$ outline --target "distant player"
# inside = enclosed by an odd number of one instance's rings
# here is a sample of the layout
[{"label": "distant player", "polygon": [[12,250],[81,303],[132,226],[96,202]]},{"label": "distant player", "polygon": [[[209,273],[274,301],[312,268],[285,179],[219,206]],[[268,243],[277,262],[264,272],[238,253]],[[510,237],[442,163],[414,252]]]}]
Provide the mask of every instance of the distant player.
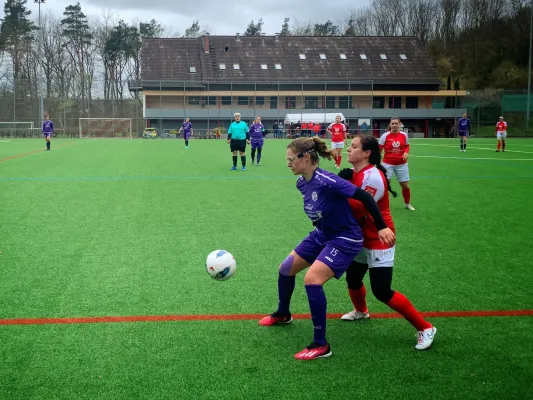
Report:
[{"label": "distant player", "polygon": [[497,144],[497,148],[496,152],[499,152],[501,147],[503,153],[505,151],[505,147],[507,134],[507,124],[504,120],[503,116],[500,116],[498,121],[496,125]]},{"label": "distant player", "polygon": [[401,185],[405,206],[409,210],[414,211],[415,209],[410,202],[411,194],[409,184],[408,155],[410,148],[407,133],[403,132],[399,130],[400,122],[399,118],[393,117],[390,122],[390,131],[385,132],[381,137],[379,141],[380,149],[384,150],[383,165],[387,171],[387,178],[390,183],[393,173]]},{"label": "distant player", "polygon": [[248,125],[243,121],[241,121],[241,117],[240,113],[235,113],[234,116],[235,120],[231,124],[228,129],[228,134],[227,141],[230,145],[230,149],[232,153],[233,166],[232,166],[231,170],[236,170],[237,160],[237,153],[240,154],[242,166],[242,170],[245,171],[246,169],[246,158],[245,156],[246,144],[250,144],[249,137],[250,139]]},{"label": "distant player", "polygon": [[249,133],[251,144],[251,155],[252,165],[254,165],[255,159],[255,154],[257,149],[257,166],[259,166],[261,161],[262,149],[264,144],[264,140],[265,130],[264,126],[261,122],[261,117],[257,116],[255,119],[254,124],[251,125],[249,129]]},{"label": "distant player", "polygon": [[[395,246],[382,243],[379,239],[378,233],[370,215],[357,200],[350,199],[349,203],[356,219],[362,227],[364,240],[363,249],[347,269],[346,276],[350,297],[354,306],[354,310],[342,316],[341,319],[350,321],[369,318],[368,309],[366,303],[366,289],[363,283],[364,274],[369,270],[372,291],[375,297],[399,313],[413,325],[418,330],[418,339],[415,349],[422,350],[429,348],[433,341],[436,330],[431,323],[427,322],[404,295],[391,289],[395,251]],[[386,171],[381,164],[381,157],[378,140],[372,136],[358,136],[353,139],[348,151],[348,161],[353,165],[353,169],[344,169],[338,175],[348,180],[356,186],[370,193],[374,198],[387,226],[394,231],[394,225],[390,211],[388,190],[396,197],[396,193],[392,191],[385,175]]]},{"label": "distant player", "polygon": [[471,130],[471,125],[470,121],[467,117],[467,113],[463,113],[462,118],[459,120],[458,125],[460,141],[460,148],[461,152],[465,152],[466,150],[467,142],[467,138],[469,137]]},{"label": "distant player", "polygon": [[188,145],[189,139],[192,136],[193,132],[192,124],[189,117],[188,116],[179,131],[178,134],[183,130],[183,135],[185,142],[185,148],[188,149]]},{"label": "distant player", "polygon": [[49,119],[49,115],[45,113],[45,120],[43,121],[42,130],[42,134],[44,137],[46,141],[46,147],[47,151],[50,151],[51,147],[51,137],[54,133],[54,126],[53,122]]},{"label": "distant player", "polygon": [[294,139],[287,147],[287,163],[294,175],[301,175],[297,181],[296,186],[303,196],[304,211],[315,228],[287,257],[279,266],[278,287],[279,302],[277,311],[259,321],[259,325],[266,326],[289,323],[293,321],[290,311],[290,300],[295,287],[295,275],[306,268],[310,267],[305,276],[304,281],[310,307],[312,320],[314,327],[314,338],[312,343],[293,357],[304,360],[331,356],[331,350],[326,338],[326,298],[322,287],[331,277],[340,278],[356,255],[361,251],[363,241],[361,230],[350,210],[348,198],[353,198],[362,202],[371,214],[378,230],[379,239],[391,246],[395,244],[395,236],[385,223],[374,200],[369,193],[327,171],[319,168],[319,157],[332,159],[333,155],[323,140],[314,137]]},{"label": "distant player", "polygon": [[347,130],[345,125],[341,121],[341,116],[337,115],[335,123],[328,126],[327,131],[331,134],[332,140],[332,148],[334,152],[336,168],[340,169],[342,158],[342,149],[344,148]]}]

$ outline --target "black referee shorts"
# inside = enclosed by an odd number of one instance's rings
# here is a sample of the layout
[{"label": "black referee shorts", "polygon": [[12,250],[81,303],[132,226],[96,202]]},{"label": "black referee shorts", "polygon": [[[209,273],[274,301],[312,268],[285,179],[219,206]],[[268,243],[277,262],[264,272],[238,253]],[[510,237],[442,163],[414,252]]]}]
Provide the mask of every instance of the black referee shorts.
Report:
[{"label": "black referee shorts", "polygon": [[239,151],[244,153],[246,149],[246,139],[241,140],[237,140],[231,139],[230,142],[230,148],[231,152]]}]

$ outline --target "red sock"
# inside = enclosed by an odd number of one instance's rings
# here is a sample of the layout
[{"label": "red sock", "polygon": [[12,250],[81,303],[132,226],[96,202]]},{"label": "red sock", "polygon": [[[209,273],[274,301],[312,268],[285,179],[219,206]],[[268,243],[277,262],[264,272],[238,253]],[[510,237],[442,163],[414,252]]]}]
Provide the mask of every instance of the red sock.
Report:
[{"label": "red sock", "polygon": [[351,300],[353,305],[356,310],[363,313],[367,313],[368,309],[366,303],[366,289],[364,285],[359,289],[348,289]]},{"label": "red sock", "polygon": [[339,166],[340,165],[339,161],[339,157],[337,154],[335,157],[335,162],[336,166]]},{"label": "red sock", "polygon": [[497,145],[497,150],[499,151],[501,147],[501,142],[498,142]]},{"label": "red sock", "polygon": [[342,159],[342,156],[338,156],[338,166],[340,167]]},{"label": "red sock", "polygon": [[410,196],[411,196],[410,192],[410,188],[402,188],[402,193],[404,200],[405,204],[410,204]]},{"label": "red sock", "polygon": [[425,321],[421,314],[417,311],[410,301],[402,294],[398,292],[395,292],[391,300],[386,304],[390,307],[399,313],[419,331],[430,328],[433,326],[429,322]]}]

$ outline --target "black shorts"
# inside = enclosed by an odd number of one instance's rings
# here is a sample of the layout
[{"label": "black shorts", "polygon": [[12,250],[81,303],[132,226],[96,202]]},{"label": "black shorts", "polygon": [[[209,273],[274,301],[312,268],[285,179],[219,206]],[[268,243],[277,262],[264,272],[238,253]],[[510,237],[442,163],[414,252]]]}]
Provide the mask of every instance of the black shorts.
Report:
[{"label": "black shorts", "polygon": [[242,152],[244,153],[246,149],[246,139],[241,140],[237,140],[231,139],[230,142],[230,148],[231,152],[238,151]]}]

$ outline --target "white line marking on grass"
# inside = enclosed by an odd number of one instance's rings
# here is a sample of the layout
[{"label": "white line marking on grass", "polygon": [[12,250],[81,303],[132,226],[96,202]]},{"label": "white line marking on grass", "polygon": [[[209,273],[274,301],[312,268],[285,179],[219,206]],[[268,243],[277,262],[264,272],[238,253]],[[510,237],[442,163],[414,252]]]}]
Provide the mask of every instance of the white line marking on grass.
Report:
[{"label": "white line marking on grass", "polygon": [[[438,147],[442,147],[455,148],[458,146],[454,145],[443,145],[427,144],[423,144],[417,143],[416,146],[423,146]],[[467,142],[468,149],[474,149],[487,150],[494,151],[496,150],[495,146],[494,148],[488,148],[476,147],[470,146]],[[522,153],[529,154],[533,154],[533,152],[529,151],[508,150],[506,148],[505,152]]]}]

